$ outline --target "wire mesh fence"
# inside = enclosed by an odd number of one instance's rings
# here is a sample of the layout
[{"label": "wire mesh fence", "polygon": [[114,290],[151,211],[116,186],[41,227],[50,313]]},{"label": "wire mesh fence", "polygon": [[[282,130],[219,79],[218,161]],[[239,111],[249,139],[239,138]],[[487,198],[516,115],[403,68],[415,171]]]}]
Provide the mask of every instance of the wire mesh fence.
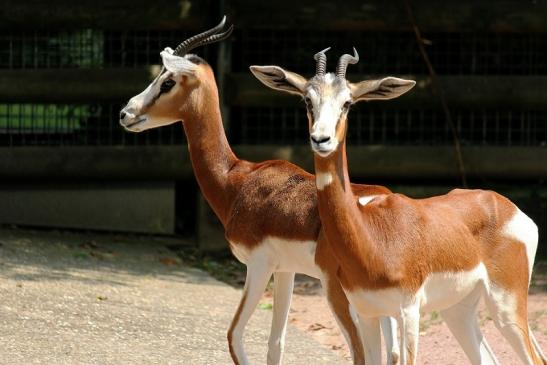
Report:
[{"label": "wire mesh fence", "polygon": [[167,127],[154,129],[144,133],[128,133],[119,125],[118,117],[121,104],[117,103],[82,104],[36,104],[0,104],[0,145],[7,146],[54,146],[123,145],[134,146],[182,144],[186,142],[180,123]]},{"label": "wire mesh fence", "polygon": [[[105,31],[89,29],[70,31],[22,32],[0,31],[0,69],[94,68],[115,67],[131,68],[162,63],[159,54],[166,46],[174,48],[191,34],[185,31]],[[205,46],[198,51],[208,60],[215,56],[210,47]]]},{"label": "wire mesh fence", "polygon": [[[250,64],[278,64],[297,72],[309,74],[314,70],[313,53],[328,46],[336,46],[328,53],[330,70],[334,67],[338,56],[356,46],[361,55],[361,61],[352,67],[351,73],[388,75],[411,74],[417,75],[427,73],[411,32],[377,32],[245,29],[233,35],[231,69],[216,70],[221,73],[247,72]],[[84,29],[68,31],[0,31],[0,70],[32,69],[103,68],[135,68],[160,63],[159,52],[166,46],[174,47],[191,34],[183,31],[111,31]],[[183,144],[185,140],[179,125],[162,128],[136,135],[125,132],[118,124],[118,114],[123,100],[106,103],[45,104],[36,99],[36,103],[0,103],[0,146],[52,145],[142,145]],[[438,74],[449,75],[547,75],[547,34],[444,33],[424,34],[430,42],[428,53]],[[358,106],[350,115],[349,143],[362,144],[435,145],[452,144],[452,136],[446,124],[442,111],[417,108],[406,110],[367,105],[366,109]],[[463,145],[502,145],[545,146],[547,139],[547,116],[543,110],[504,109],[462,109],[452,111]],[[228,133],[233,144],[301,144],[307,141],[307,122],[303,107],[287,107],[265,106],[261,108],[231,107]],[[216,66],[216,45],[197,51],[212,64]]]},{"label": "wire mesh fence", "polygon": [[[345,31],[249,29],[238,33],[238,41],[234,43],[234,64],[235,71],[245,72],[249,64],[278,64],[300,73],[313,73],[315,65],[313,55],[321,49],[332,46],[327,55],[330,69],[334,69],[338,57],[344,53],[351,53],[354,46],[361,55],[359,63],[351,66],[352,73],[371,74],[427,74],[427,70],[417,46],[414,34],[410,32],[367,32]],[[438,74],[453,75],[547,75],[547,34],[477,33],[453,32],[423,34],[428,41],[427,52]]]},{"label": "wire mesh fence", "polygon": [[[366,106],[350,112],[347,139],[349,144],[370,145],[446,145],[453,143],[453,136],[445,121],[443,111],[414,109],[410,110],[390,110]],[[527,111],[455,110],[452,114],[463,145],[530,146],[547,147],[547,116],[545,112]],[[245,144],[303,144],[308,142],[309,137],[307,117],[304,108],[238,108],[232,111],[231,139],[234,143]]]}]

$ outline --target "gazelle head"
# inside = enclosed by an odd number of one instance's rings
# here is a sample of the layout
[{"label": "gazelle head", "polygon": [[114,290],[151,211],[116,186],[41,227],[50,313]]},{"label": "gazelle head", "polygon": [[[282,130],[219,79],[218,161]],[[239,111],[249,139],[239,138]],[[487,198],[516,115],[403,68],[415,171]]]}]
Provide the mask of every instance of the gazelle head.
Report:
[{"label": "gazelle head", "polygon": [[177,46],[175,50],[166,47],[160,54],[163,62],[163,66],[159,74],[144,91],[130,99],[128,103],[120,112],[120,124],[128,131],[139,132],[149,129],[171,124],[177,121],[184,120],[187,113],[199,107],[199,89],[206,82],[214,79],[214,75],[209,65],[201,58],[192,54],[188,54],[189,51],[200,46],[220,41],[228,37],[233,30],[233,26],[222,32],[226,20],[225,16],[218,26],[187,39]]},{"label": "gazelle head", "polygon": [[313,151],[321,157],[327,157],[338,148],[339,144],[345,140],[347,127],[347,115],[351,105],[361,100],[385,100],[397,97],[405,93],[415,85],[415,81],[392,77],[388,77],[376,80],[367,80],[356,83],[349,82],[345,77],[347,66],[358,62],[359,57],[354,47],[354,55],[345,54],[339,59],[335,73],[326,73],[326,53],[328,48],[317,53],[314,58],[317,62],[315,75],[311,78],[307,79],[298,74],[285,70],[278,66],[251,66],[250,70],[261,82],[270,88],[302,96],[306,104],[309,123],[310,141]]}]

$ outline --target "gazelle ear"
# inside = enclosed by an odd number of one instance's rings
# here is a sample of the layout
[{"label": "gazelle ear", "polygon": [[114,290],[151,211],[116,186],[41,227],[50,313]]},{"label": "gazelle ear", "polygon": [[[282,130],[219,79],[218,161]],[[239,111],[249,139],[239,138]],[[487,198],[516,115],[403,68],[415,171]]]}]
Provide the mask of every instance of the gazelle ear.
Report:
[{"label": "gazelle ear", "polygon": [[162,58],[163,64],[167,70],[176,74],[193,75],[197,65],[183,57],[177,56],[172,54],[173,52],[171,48],[167,48],[159,54]]},{"label": "gazelle ear", "polygon": [[354,101],[367,100],[389,100],[398,97],[413,88],[416,83],[415,81],[391,77],[387,77],[379,80],[368,80],[357,83],[350,83],[349,85]]},{"label": "gazelle ear", "polygon": [[307,80],[300,75],[283,69],[283,68],[276,66],[250,66],[250,69],[253,75],[265,85],[273,89],[299,95],[303,95],[304,88],[306,84]]}]

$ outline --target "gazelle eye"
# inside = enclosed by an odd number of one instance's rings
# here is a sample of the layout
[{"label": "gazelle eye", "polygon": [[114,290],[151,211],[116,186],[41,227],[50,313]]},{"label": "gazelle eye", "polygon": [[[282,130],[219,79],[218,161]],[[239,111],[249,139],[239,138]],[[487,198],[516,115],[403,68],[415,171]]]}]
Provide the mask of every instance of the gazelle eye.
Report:
[{"label": "gazelle eye", "polygon": [[307,107],[310,108],[312,106],[312,102],[310,98],[308,97],[307,96],[304,100]]},{"label": "gazelle eye", "polygon": [[175,84],[175,81],[171,79],[164,80],[160,87],[160,94],[163,93],[165,93],[171,90]]},{"label": "gazelle eye", "polygon": [[346,110],[348,110],[350,107],[352,103],[350,102],[352,101],[346,101],[348,102],[344,103],[343,108]]}]

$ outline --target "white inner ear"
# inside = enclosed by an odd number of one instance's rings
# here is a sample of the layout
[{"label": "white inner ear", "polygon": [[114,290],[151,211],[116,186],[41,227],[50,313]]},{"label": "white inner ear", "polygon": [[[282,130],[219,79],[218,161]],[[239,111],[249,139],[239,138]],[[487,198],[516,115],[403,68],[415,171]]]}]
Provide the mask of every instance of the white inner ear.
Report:
[{"label": "white inner ear", "polygon": [[306,80],[301,76],[295,73],[285,70],[278,66],[251,66],[250,69],[254,76],[265,85],[273,89],[287,92],[298,95],[302,95]]},{"label": "white inner ear", "polygon": [[183,57],[178,56],[171,54],[172,50],[168,50],[166,49],[160,53],[163,61],[163,64],[167,70],[175,74],[184,74],[189,75],[193,74],[197,67],[195,64]]},{"label": "white inner ear", "polygon": [[405,93],[415,85],[415,81],[402,79],[393,77],[388,77],[378,80],[368,80],[360,82],[356,84],[350,84],[353,97],[356,100],[387,100],[395,98]]}]

